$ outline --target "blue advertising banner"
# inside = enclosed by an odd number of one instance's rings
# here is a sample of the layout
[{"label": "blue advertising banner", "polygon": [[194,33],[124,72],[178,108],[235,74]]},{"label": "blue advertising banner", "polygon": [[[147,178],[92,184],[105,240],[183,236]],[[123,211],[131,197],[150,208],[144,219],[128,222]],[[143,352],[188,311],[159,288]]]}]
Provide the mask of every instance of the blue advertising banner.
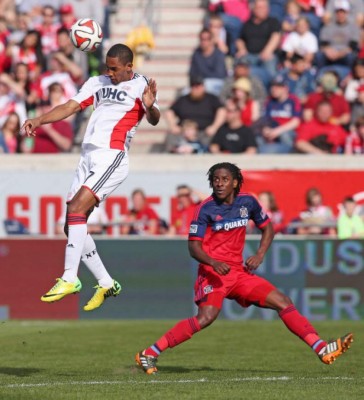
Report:
[{"label": "blue advertising banner", "polygon": [[[364,317],[364,241],[341,241],[328,239],[296,240],[276,239],[257,273],[270,281],[292,299],[298,309],[311,320],[332,320],[347,319],[358,320]],[[91,313],[82,312],[82,306],[92,294],[92,290],[86,290],[81,294],[80,311],[80,318],[184,318],[195,312],[193,301],[193,287],[197,271],[197,264],[189,257],[186,240],[163,240],[159,241],[137,240],[135,241],[98,241],[98,248],[112,274],[122,282],[124,289],[118,301],[108,300],[107,308]],[[276,312],[255,307],[242,308],[233,301],[226,300],[219,318],[236,319],[247,319],[258,318],[270,320],[276,317]],[[259,240],[247,239],[245,256],[253,253],[258,246]],[[81,277],[85,287],[91,287],[90,275],[83,268]]]},{"label": "blue advertising banner", "polygon": [[[149,238],[97,239],[98,250],[111,275],[121,283],[123,289],[119,297],[107,299],[100,309],[90,312],[83,311],[83,307],[94,293],[94,287],[97,283],[85,266],[80,265],[79,274],[83,287],[79,295],[67,297],[56,303],[48,304],[40,301],[40,297],[53,284],[56,277],[62,276],[63,270],[65,240],[34,239],[24,238],[0,240],[0,270],[2,278],[2,289],[0,293],[0,319],[94,319],[105,318],[154,319],[180,319],[193,315],[196,310],[193,300],[193,288],[197,271],[197,263],[189,256],[186,239]],[[257,273],[269,280],[291,298],[299,310],[312,321],[349,319],[358,320],[364,318],[364,241],[356,240],[339,241],[327,238],[292,238],[275,239]],[[220,318],[233,319],[277,319],[276,312],[255,307],[241,308],[236,302],[225,300]],[[259,245],[259,240],[251,237],[246,242],[245,256],[253,254]]]}]

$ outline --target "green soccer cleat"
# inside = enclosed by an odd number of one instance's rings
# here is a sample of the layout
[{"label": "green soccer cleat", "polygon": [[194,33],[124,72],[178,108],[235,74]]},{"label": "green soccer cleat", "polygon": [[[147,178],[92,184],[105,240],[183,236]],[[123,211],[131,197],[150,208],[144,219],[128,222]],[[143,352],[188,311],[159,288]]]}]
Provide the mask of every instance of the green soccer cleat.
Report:
[{"label": "green soccer cleat", "polygon": [[321,361],[326,364],[332,364],[336,359],[336,358],[340,356],[349,349],[351,344],[353,341],[353,333],[348,333],[342,337],[335,340],[329,341],[326,346],[322,349],[318,355]]},{"label": "green soccer cleat", "polygon": [[153,374],[157,374],[158,371],[156,365],[158,358],[153,356],[149,356],[144,354],[144,351],[140,351],[142,352],[137,353],[135,357],[136,364],[142,368],[146,374],[150,375]]},{"label": "green soccer cleat", "polygon": [[101,306],[106,298],[112,296],[116,297],[115,296],[119,295],[122,289],[120,284],[116,281],[114,279],[114,285],[110,288],[104,288],[98,285],[94,287],[96,290],[95,294],[93,296],[83,308],[86,311],[90,311],[95,309]]},{"label": "green soccer cleat", "polygon": [[56,279],[57,282],[46,294],[41,297],[41,301],[51,303],[60,300],[67,295],[79,293],[82,288],[82,285],[79,279],[77,278],[75,283],[66,282],[61,277]]}]

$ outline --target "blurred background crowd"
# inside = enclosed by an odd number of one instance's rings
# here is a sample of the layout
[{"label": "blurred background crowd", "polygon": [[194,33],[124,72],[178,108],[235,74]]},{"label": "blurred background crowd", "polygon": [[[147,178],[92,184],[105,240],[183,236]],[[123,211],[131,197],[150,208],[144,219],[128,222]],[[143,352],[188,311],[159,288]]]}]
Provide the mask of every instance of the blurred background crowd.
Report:
[{"label": "blurred background crowd", "polygon": [[[364,0],[202,0],[199,5],[203,12],[195,49],[189,54],[188,84],[178,90],[169,104],[162,105],[162,116],[165,128],[164,139],[159,152],[179,154],[227,153],[256,154],[327,154],[364,155]],[[103,72],[103,54],[112,42],[110,16],[118,11],[116,1],[100,0],[1,0],[0,5],[0,153],[55,153],[80,152],[84,125],[92,109],[69,119],[40,127],[35,138],[25,138],[18,131],[26,117],[32,117],[71,98],[88,77]],[[364,236],[363,210],[350,195],[344,198],[340,212],[343,222],[334,218],[332,210],[325,206],[319,189],[313,187],[306,197],[307,209],[288,224],[270,192],[258,194],[271,216],[277,232],[304,234],[338,234],[340,238]],[[143,189],[136,189],[132,195],[131,208],[121,233],[134,234],[186,234],[191,212],[190,205],[202,200],[201,194],[196,195],[186,184],[176,189],[179,209],[184,211],[173,223],[161,220],[147,204]],[[95,53],[84,53],[74,48],[69,37],[69,28],[78,18],[93,18],[102,25],[104,36],[103,46]],[[150,60],[156,45],[151,28],[143,25],[138,29],[139,43],[129,35],[125,41],[135,51],[138,69],[140,53]],[[350,225],[354,226],[345,234],[342,230]],[[108,224],[101,222],[101,231]]]},{"label": "blurred background crowd", "polygon": [[[311,187],[306,191],[305,200],[306,207],[298,213],[296,217],[291,220],[287,220],[284,211],[280,208],[272,191],[262,191],[258,193],[253,193],[269,216],[271,220],[276,234],[313,235],[327,235],[341,239],[353,239],[364,238],[364,206],[361,199],[357,199],[353,196],[346,196],[339,206],[339,210],[335,210],[326,204],[320,189],[316,187]],[[208,193],[203,193],[186,184],[179,184],[172,199],[174,211],[169,222],[161,218],[153,206],[154,199],[148,196],[142,188],[136,188],[131,193],[128,210],[116,221],[110,221],[105,210],[103,202],[99,207],[95,208],[88,221],[89,231],[94,234],[105,234],[115,223],[118,227],[118,235],[137,235],[142,236],[149,235],[187,236],[196,206],[208,197]],[[247,234],[260,234],[259,229],[252,223],[247,226]],[[63,234],[63,228],[65,216],[64,215],[58,220],[57,234]]]},{"label": "blurred background crowd", "polygon": [[[364,154],[364,0],[254,0],[201,1],[200,7],[205,11],[198,36],[198,44],[190,56],[189,82],[162,111],[166,126],[164,143],[158,151],[179,154],[223,153],[273,154],[308,153]],[[77,151],[82,140],[83,123],[90,114],[81,114],[75,118],[41,128],[35,140],[19,137],[19,127],[26,117],[31,117],[72,97],[88,77],[103,71],[103,49],[95,53],[86,54],[73,48],[68,33],[70,26],[79,18],[93,18],[102,25],[104,36],[103,48],[109,47],[110,29],[110,13],[115,12],[116,4],[107,0],[30,0],[24,1],[2,0],[0,7],[0,151],[7,153],[49,153]],[[143,32],[139,31],[139,46],[148,57],[152,57],[154,44],[152,32],[145,26]],[[126,41],[135,51],[135,38],[127,37]]]}]

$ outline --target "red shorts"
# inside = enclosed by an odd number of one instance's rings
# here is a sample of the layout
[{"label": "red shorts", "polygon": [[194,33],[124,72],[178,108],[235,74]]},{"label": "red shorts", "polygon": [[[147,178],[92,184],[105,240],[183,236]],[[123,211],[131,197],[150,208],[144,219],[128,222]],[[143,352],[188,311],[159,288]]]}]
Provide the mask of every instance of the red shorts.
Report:
[{"label": "red shorts", "polygon": [[262,277],[255,275],[243,268],[235,269],[232,268],[227,275],[220,275],[214,271],[211,266],[199,265],[198,276],[195,283],[195,303],[199,306],[205,306],[210,305],[221,309],[224,298],[233,299],[243,307],[247,307],[253,304],[264,307],[267,296],[271,291],[276,290],[275,286]]}]

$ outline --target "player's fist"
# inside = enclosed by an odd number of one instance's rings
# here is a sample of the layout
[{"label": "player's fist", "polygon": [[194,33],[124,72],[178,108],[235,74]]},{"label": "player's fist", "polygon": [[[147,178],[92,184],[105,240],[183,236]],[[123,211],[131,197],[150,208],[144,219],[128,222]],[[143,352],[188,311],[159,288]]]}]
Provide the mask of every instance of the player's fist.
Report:
[{"label": "player's fist", "polygon": [[21,132],[25,133],[28,136],[35,136],[36,134],[35,129],[40,126],[40,123],[39,123],[37,118],[33,119],[29,119],[25,121],[21,128]]},{"label": "player's fist", "polygon": [[221,275],[225,275],[229,273],[230,272],[230,268],[229,265],[223,262],[215,261],[212,266],[215,272],[216,272]]}]

